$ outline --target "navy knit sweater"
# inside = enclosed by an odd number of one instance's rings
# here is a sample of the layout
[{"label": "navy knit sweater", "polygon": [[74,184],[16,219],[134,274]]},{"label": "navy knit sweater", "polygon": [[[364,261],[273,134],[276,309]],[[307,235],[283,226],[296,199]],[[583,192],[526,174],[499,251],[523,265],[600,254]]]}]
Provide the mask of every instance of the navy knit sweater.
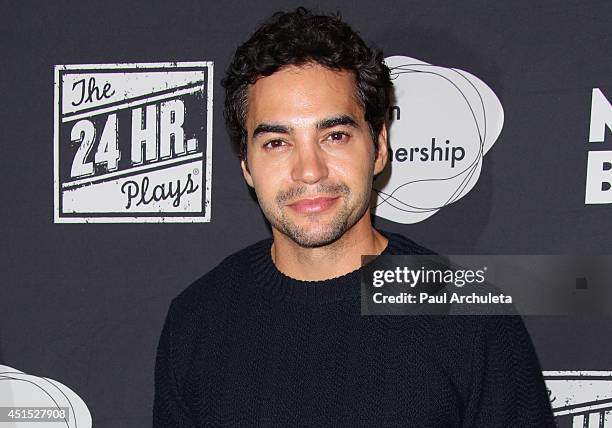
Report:
[{"label": "navy knit sweater", "polygon": [[[172,301],[159,343],[155,372],[154,427],[249,426],[487,427],[553,427],[554,422],[539,364],[532,343],[519,316],[360,316],[360,270],[330,280],[309,282],[292,279],[279,272],[270,257],[271,239],[266,239],[234,254],[189,287]],[[383,254],[421,254],[430,252],[400,235],[383,232],[390,240]]]}]

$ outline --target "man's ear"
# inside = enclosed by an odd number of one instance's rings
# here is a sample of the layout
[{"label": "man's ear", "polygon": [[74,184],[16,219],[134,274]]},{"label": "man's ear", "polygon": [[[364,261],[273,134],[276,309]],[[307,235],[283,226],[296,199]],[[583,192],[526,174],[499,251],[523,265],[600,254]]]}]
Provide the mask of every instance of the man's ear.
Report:
[{"label": "man's ear", "polygon": [[243,175],[246,181],[249,186],[254,188],[253,180],[248,167],[247,161],[248,160],[244,159],[240,162]]},{"label": "man's ear", "polygon": [[386,124],[383,123],[380,131],[378,136],[377,153],[374,164],[374,174],[375,176],[382,172],[385,167],[387,163],[388,157],[388,137]]}]

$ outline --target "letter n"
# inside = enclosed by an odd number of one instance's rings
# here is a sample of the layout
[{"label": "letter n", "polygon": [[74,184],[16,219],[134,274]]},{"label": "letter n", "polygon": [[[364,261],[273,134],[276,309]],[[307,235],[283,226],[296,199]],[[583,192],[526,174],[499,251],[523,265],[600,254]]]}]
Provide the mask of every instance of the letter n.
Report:
[{"label": "letter n", "polygon": [[590,143],[597,142],[604,142],[606,127],[612,131],[612,107],[610,103],[606,98],[599,88],[593,88],[592,93],[589,141]]}]

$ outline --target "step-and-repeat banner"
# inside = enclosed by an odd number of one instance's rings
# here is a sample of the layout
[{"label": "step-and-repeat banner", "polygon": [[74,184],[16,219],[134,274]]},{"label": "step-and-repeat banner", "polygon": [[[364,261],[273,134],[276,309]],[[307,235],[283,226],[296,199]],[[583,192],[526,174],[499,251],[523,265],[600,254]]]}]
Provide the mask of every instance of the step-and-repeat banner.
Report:
[{"label": "step-and-repeat banner", "polygon": [[[338,11],[370,43],[382,49],[392,73],[394,93],[389,115],[390,164],[374,181],[372,203],[375,227],[404,235],[443,254],[594,256],[612,254],[612,113],[611,4],[603,2],[403,2],[381,0],[374,3],[345,1],[293,3],[260,0],[248,2],[196,2],[151,4],[35,2],[3,5],[3,38],[2,169],[4,194],[0,317],[0,407],[18,406],[25,395],[43,421],[62,420],[66,426],[143,427],[151,424],[154,358],[169,300],[228,255],[271,234],[253,194],[244,182],[236,155],[229,142],[222,115],[224,96],[220,82],[236,47],[272,12],[301,5],[327,12]],[[612,427],[612,317],[585,313],[578,315],[532,315],[524,317],[540,359],[559,427]],[[52,401],[55,411],[44,410]]]}]

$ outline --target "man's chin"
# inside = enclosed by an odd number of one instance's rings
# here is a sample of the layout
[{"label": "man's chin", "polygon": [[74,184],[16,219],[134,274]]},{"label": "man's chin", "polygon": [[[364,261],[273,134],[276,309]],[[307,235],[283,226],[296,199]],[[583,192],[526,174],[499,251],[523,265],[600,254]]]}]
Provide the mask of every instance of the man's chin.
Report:
[{"label": "man's chin", "polygon": [[339,239],[345,232],[344,228],[333,227],[323,228],[318,227],[314,230],[307,227],[293,227],[289,228],[283,228],[283,233],[298,245],[305,248],[313,248],[322,247],[333,243]]}]

